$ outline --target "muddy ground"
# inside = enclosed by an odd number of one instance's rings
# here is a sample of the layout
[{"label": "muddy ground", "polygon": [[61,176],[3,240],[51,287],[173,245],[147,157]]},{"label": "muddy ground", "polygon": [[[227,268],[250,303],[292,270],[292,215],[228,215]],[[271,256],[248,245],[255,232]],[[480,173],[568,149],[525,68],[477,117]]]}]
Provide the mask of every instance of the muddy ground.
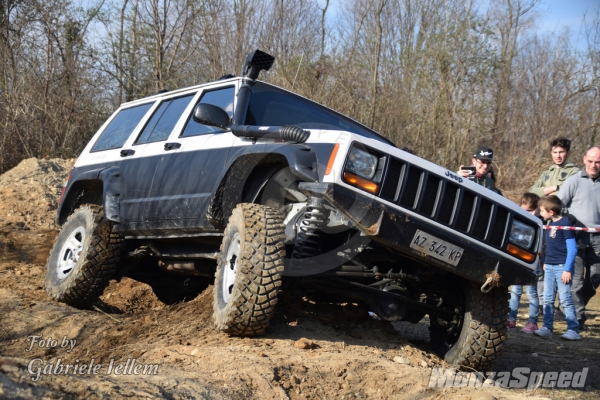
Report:
[{"label": "muddy ground", "polygon": [[[404,323],[391,324],[371,318],[352,304],[338,305],[317,304],[287,295],[282,296],[267,334],[259,338],[231,338],[212,327],[212,282],[164,276],[154,266],[141,263],[119,282],[112,282],[93,310],[79,310],[50,300],[43,289],[46,257],[56,235],[53,219],[62,183],[73,161],[29,159],[0,177],[0,398],[144,398],[277,399],[434,398],[438,399],[597,398],[600,394],[600,318],[600,300],[594,297],[590,309],[592,316],[580,342],[565,342],[558,337],[565,329],[564,320],[558,321],[554,338],[546,340],[510,330],[504,353],[497,366],[496,371],[511,371],[516,367],[527,367],[534,371],[579,371],[589,368],[584,387],[578,390],[554,389],[453,388],[427,389],[433,368],[449,367],[429,349],[427,320],[415,325]],[[88,365],[82,374],[45,373],[61,364]],[[524,324],[528,307],[523,301],[518,323]],[[156,281],[168,283],[169,291],[159,291]]]}]

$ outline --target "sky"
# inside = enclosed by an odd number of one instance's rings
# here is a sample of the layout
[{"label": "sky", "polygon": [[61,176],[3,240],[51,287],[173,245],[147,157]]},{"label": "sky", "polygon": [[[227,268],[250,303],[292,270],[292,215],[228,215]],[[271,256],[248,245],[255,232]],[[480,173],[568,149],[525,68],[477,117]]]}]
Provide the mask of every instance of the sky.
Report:
[{"label": "sky", "polygon": [[[588,20],[591,20],[600,8],[600,0],[540,0],[536,7],[539,14],[539,18],[537,24],[539,33],[544,33],[549,32],[560,33],[565,26],[570,28],[572,40],[577,40],[582,26],[583,16],[587,13]],[[336,13],[344,2],[344,0],[330,0],[329,10],[331,18],[335,18]],[[325,0],[316,0],[321,7],[325,5]],[[583,40],[580,38],[578,46],[583,47]],[[499,1],[497,0],[479,0],[484,3],[491,1]]]},{"label": "sky", "polygon": [[598,11],[600,7],[600,0],[542,0],[537,8],[540,14],[540,18],[538,24],[538,29],[540,33],[547,32],[560,32],[566,26],[570,28],[572,35],[572,39],[576,39],[581,29],[583,16],[587,13],[587,21],[591,20]]}]

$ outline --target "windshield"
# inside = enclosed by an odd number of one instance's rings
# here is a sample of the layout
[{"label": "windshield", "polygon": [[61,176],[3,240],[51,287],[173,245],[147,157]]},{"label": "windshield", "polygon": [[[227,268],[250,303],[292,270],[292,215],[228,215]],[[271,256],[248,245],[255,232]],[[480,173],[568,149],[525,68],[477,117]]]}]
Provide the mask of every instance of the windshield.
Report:
[{"label": "windshield", "polygon": [[257,126],[281,126],[292,125],[307,129],[339,130],[351,132],[362,136],[380,141],[393,146],[394,144],[382,136],[360,124],[332,110],[311,101],[307,99],[262,83],[258,82],[253,87],[245,124]]}]

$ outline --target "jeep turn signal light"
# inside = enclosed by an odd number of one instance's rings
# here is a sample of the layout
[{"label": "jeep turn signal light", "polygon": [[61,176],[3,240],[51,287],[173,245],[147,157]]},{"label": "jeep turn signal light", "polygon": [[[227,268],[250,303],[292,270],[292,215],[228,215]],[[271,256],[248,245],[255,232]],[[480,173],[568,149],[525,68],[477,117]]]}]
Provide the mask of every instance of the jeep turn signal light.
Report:
[{"label": "jeep turn signal light", "polygon": [[535,255],[518,247],[511,244],[508,244],[506,248],[507,252],[508,252],[513,255],[528,262],[533,262],[535,259]]},{"label": "jeep turn signal light", "polygon": [[340,146],[338,142],[334,147],[330,156],[324,175],[328,175],[330,174],[333,167],[334,162],[338,152]]},{"label": "jeep turn signal light", "polygon": [[72,169],[71,169],[67,175],[67,176],[63,185],[59,199],[58,203],[59,205],[62,204],[62,203],[67,185],[71,175]]},{"label": "jeep turn signal light", "polygon": [[375,194],[378,190],[379,189],[378,185],[348,172],[344,172],[343,176],[345,181],[366,191]]}]

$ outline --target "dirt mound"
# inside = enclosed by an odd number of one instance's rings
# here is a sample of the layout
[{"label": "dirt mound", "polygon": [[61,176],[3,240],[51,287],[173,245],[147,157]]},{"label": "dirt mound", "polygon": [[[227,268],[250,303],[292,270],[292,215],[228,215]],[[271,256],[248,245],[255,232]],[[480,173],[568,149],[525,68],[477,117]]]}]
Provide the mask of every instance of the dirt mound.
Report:
[{"label": "dirt mound", "polygon": [[138,312],[152,310],[158,310],[164,308],[165,304],[158,299],[150,286],[144,283],[125,277],[119,282],[113,282],[105,289],[104,294],[101,298],[106,304],[117,308],[123,312]]},{"label": "dirt mound", "polygon": [[0,213],[2,217],[0,221],[0,228],[29,229],[43,230],[54,229],[54,221],[59,198],[65,179],[75,160],[50,159],[42,160],[31,158],[23,161],[15,167],[0,176]]}]

